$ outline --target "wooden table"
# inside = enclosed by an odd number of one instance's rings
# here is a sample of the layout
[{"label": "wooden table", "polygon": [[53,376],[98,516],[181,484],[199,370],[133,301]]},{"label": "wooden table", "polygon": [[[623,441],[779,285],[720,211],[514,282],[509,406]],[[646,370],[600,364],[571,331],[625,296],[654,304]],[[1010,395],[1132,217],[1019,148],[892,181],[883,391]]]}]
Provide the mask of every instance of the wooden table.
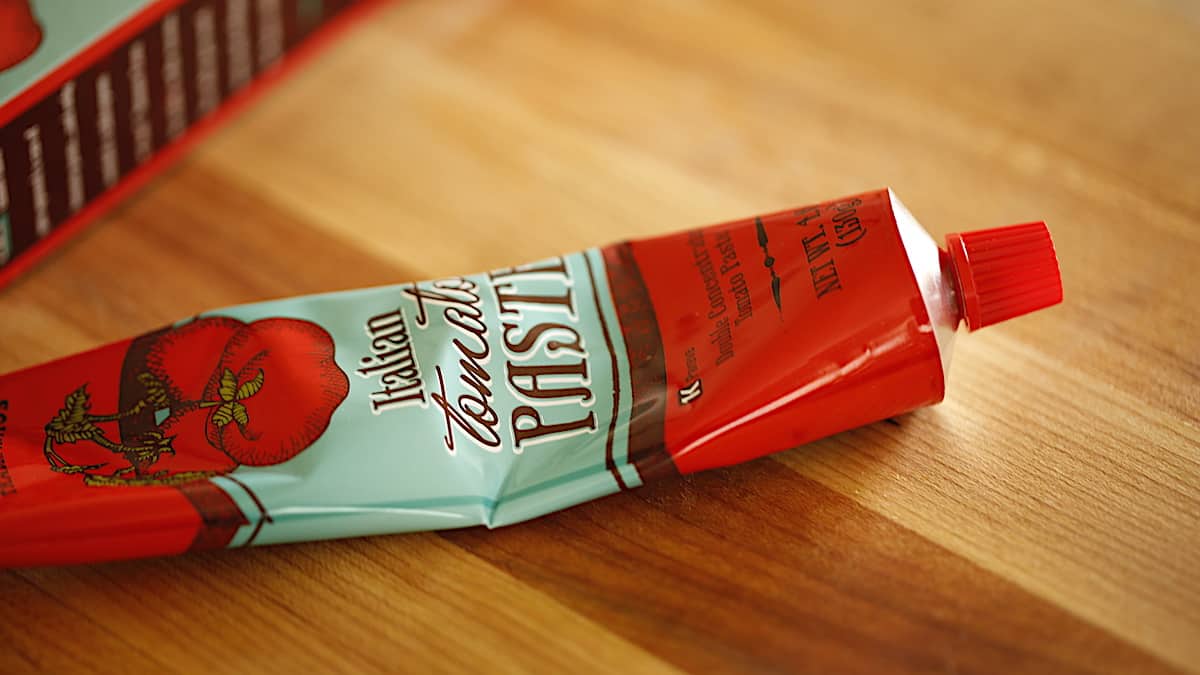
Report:
[{"label": "wooden table", "polygon": [[522,2],[417,0],[385,9],[131,201],[0,295],[0,372],[34,364],[225,304],[491,268],[631,236],[651,235],[890,184],[935,234],[1044,217],[1055,235],[1065,281],[1065,305],[961,339],[945,404],[736,468],[653,485],[514,527],[307,544],[86,567],[8,571],[0,575],[0,671],[201,672],[505,671],[1154,672],[1200,667],[1200,67],[1200,11],[1171,0],[991,2]]}]

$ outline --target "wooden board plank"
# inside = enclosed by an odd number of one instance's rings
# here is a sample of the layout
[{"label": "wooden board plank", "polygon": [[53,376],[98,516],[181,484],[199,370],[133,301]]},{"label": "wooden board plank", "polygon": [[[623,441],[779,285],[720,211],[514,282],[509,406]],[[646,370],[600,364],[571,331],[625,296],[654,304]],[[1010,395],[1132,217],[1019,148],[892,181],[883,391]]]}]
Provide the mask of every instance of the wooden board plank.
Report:
[{"label": "wooden board plank", "polygon": [[1195,669],[1200,653],[1200,316],[1195,312],[1200,254],[1200,90],[1185,85],[1200,66],[1200,24],[1185,4],[1123,0],[1098,11],[1086,3],[855,2],[817,8],[776,0],[749,3],[413,1],[389,8],[192,155],[186,163],[0,295],[0,373],[63,355],[221,305],[485,269],[617,239],[665,232],[890,184],[934,234],[1041,217],[1049,222],[1059,248],[1067,299],[1063,307],[960,339],[946,404],[735,469],[649,487],[514,528],[322,543],[163,560],[0,574],[4,611],[2,671],[202,671],[223,663],[246,669],[365,671],[615,669],[1054,672]]}]

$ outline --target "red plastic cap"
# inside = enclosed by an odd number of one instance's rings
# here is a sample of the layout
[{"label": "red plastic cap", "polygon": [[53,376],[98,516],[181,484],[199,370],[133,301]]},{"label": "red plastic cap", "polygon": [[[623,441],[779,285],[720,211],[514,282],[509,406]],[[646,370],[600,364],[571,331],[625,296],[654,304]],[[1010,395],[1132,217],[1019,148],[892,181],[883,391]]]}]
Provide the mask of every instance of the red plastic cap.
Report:
[{"label": "red plastic cap", "polygon": [[1058,263],[1052,241],[1044,222],[1032,223],[947,235],[947,244],[956,282],[960,311],[971,331],[1059,303],[1062,299],[1062,284]]}]

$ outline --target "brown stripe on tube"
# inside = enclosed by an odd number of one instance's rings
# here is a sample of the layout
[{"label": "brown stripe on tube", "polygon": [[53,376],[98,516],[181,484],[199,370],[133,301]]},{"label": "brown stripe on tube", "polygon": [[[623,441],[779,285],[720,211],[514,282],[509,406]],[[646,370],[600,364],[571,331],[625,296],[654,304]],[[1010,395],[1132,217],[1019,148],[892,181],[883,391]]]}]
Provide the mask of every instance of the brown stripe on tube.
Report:
[{"label": "brown stripe on tube", "polygon": [[621,243],[603,249],[610,289],[618,315],[628,355],[632,397],[632,408],[628,435],[629,457],[644,481],[663,475],[677,475],[678,471],[665,447],[663,427],[666,405],[666,380],[662,341],[655,313],[629,243]]},{"label": "brown stripe on tube", "polygon": [[177,486],[176,489],[189,500],[203,521],[203,525],[189,546],[188,551],[199,551],[227,547],[240,528],[248,523],[240,508],[225,491],[209,480],[201,480]]},{"label": "brown stripe on tube", "polygon": [[613,452],[613,447],[620,400],[620,386],[619,367],[607,320],[604,314],[598,289],[596,283],[594,268],[590,258],[585,253],[584,258],[594,298],[598,318],[600,322],[605,342],[606,349],[610,357],[613,389],[612,413],[606,439],[605,452],[605,460],[608,471],[612,474],[620,489],[625,491],[629,488],[615,463]]}]

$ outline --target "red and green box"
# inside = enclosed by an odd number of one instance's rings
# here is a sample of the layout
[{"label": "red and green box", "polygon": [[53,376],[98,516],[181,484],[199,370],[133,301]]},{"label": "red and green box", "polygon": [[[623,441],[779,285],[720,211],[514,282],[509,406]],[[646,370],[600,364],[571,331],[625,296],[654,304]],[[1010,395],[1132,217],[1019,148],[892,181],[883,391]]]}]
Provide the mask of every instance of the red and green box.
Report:
[{"label": "red and green box", "polygon": [[186,148],[310,54],[338,29],[377,2],[370,0],[92,0],[83,3],[54,0],[0,0],[0,286],[4,285],[176,159]]}]

